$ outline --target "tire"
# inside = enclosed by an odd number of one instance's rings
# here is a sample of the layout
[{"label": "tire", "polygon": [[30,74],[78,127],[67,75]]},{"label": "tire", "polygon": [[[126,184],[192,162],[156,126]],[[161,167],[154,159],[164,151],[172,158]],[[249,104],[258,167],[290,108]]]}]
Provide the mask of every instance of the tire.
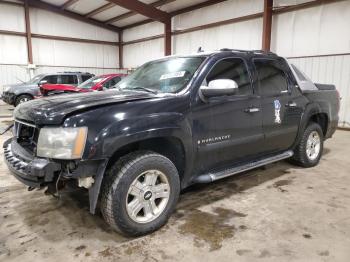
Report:
[{"label": "tire", "polygon": [[[121,233],[128,236],[141,236],[152,232],[163,226],[167,221],[174,209],[178,200],[180,192],[180,181],[177,169],[173,163],[167,158],[159,154],[148,151],[137,151],[121,158],[109,168],[105,175],[101,190],[101,211],[105,220],[112,228]],[[142,207],[140,211],[132,211],[131,206],[139,206],[140,203]],[[149,183],[148,178],[157,176],[153,183]],[[150,203],[154,203],[153,208],[153,212],[149,212]],[[156,198],[162,194],[168,195],[168,198]],[[162,193],[155,193],[158,188],[164,188]],[[147,188],[146,184],[155,184]],[[138,190],[136,185],[144,190]],[[139,204],[131,205],[131,203],[139,203]],[[138,191],[135,195],[134,191]],[[154,208],[155,204],[157,208]]]},{"label": "tire", "polygon": [[[311,122],[306,128],[299,143],[296,147],[294,151],[294,155],[291,160],[292,163],[307,168],[316,166],[319,162],[322,155],[323,149],[323,143],[324,139],[323,132],[319,124]],[[314,144],[313,148],[315,149],[315,154],[312,154],[312,145],[308,147],[308,143],[312,140],[316,141],[317,135],[319,139],[319,150]],[[310,138],[313,137],[313,139]],[[307,150],[310,149],[310,151]]]},{"label": "tire", "polygon": [[15,106],[17,106],[22,103],[29,101],[33,99],[34,98],[29,95],[21,95],[19,96],[15,99]]}]

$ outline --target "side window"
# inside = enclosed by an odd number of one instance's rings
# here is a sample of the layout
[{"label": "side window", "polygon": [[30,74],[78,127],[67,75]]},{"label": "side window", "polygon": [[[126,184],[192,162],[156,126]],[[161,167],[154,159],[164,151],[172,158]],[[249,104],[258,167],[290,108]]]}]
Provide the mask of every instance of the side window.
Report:
[{"label": "side window", "polygon": [[78,84],[78,80],[76,75],[61,75],[61,84],[72,84],[70,85]]},{"label": "side window", "polygon": [[49,75],[45,77],[40,81],[46,80],[44,81],[47,81],[47,83],[52,84],[57,84],[58,82],[58,75]]},{"label": "side window", "polygon": [[230,59],[225,59],[218,62],[210,72],[206,79],[207,83],[213,80],[220,79],[229,79],[233,80],[238,84],[239,90],[237,95],[248,95],[252,94],[252,90],[250,78],[248,73],[247,68],[243,60],[239,58],[228,58]]},{"label": "side window", "polygon": [[121,79],[120,77],[116,77],[108,81],[104,84],[104,88],[108,88],[107,89],[111,88],[118,83]]},{"label": "side window", "polygon": [[307,81],[307,80],[304,75],[296,66],[292,64],[292,66],[296,74],[300,81]]},{"label": "side window", "polygon": [[83,74],[82,76],[81,74],[82,82],[84,82],[92,77],[92,75],[87,74]]},{"label": "side window", "polygon": [[261,94],[264,96],[269,96],[280,95],[288,90],[288,80],[286,75],[282,68],[281,64],[275,60],[271,60],[257,59],[253,61],[257,72],[260,90]]}]

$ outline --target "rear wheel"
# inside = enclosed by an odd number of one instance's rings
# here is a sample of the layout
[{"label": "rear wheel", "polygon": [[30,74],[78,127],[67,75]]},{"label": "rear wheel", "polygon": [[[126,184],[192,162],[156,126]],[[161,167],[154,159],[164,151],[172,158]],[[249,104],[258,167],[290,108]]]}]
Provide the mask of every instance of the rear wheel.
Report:
[{"label": "rear wheel", "polygon": [[292,159],[292,163],[294,163],[303,167],[312,167],[317,165],[322,155],[323,149],[323,144],[324,138],[322,130],[319,124],[315,123],[310,123],[305,130],[300,141],[298,145],[294,151],[294,155]]},{"label": "rear wheel", "polygon": [[29,95],[21,95],[17,97],[15,101],[15,106],[17,106],[22,103],[29,101],[33,99],[34,98]]},{"label": "rear wheel", "polygon": [[109,225],[118,231],[127,235],[136,236],[146,234],[156,230],[165,224],[173,211],[178,200],[180,189],[180,183],[177,170],[173,163],[167,158],[156,153],[150,152],[135,152],[124,157],[119,160],[107,171],[105,179],[102,186],[101,197],[101,209],[103,216]]}]

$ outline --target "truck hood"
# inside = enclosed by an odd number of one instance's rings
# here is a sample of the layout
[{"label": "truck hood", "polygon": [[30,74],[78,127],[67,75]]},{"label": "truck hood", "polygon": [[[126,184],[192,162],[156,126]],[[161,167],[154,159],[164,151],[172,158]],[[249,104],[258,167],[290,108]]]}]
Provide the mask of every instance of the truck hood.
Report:
[{"label": "truck hood", "polygon": [[23,92],[24,90],[33,89],[38,89],[38,85],[37,84],[21,83],[22,84],[17,84],[9,85],[5,86],[5,90],[3,90],[11,93],[15,93],[15,94]]},{"label": "truck hood", "polygon": [[15,119],[32,123],[39,126],[46,125],[61,125],[65,118],[73,113],[76,113],[88,110],[92,108],[133,101],[144,99],[149,99],[157,97],[156,95],[142,92],[128,91],[124,91],[110,90],[112,91],[83,93],[68,95],[62,95],[33,100],[19,105],[14,112]]}]

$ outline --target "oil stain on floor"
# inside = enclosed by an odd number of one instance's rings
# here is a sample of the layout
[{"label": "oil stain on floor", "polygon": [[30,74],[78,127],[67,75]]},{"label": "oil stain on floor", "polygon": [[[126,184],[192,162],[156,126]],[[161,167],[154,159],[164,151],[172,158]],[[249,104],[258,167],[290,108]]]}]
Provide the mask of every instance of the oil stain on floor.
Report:
[{"label": "oil stain on floor", "polygon": [[184,223],[179,228],[179,232],[183,234],[189,234],[194,236],[195,246],[199,247],[203,246],[203,241],[210,245],[210,251],[216,250],[222,248],[222,242],[226,239],[233,237],[236,229],[234,225],[229,224],[229,220],[239,217],[245,217],[247,214],[240,213],[233,210],[218,207],[213,210],[215,213],[204,212],[197,209],[193,210],[186,218]]}]

